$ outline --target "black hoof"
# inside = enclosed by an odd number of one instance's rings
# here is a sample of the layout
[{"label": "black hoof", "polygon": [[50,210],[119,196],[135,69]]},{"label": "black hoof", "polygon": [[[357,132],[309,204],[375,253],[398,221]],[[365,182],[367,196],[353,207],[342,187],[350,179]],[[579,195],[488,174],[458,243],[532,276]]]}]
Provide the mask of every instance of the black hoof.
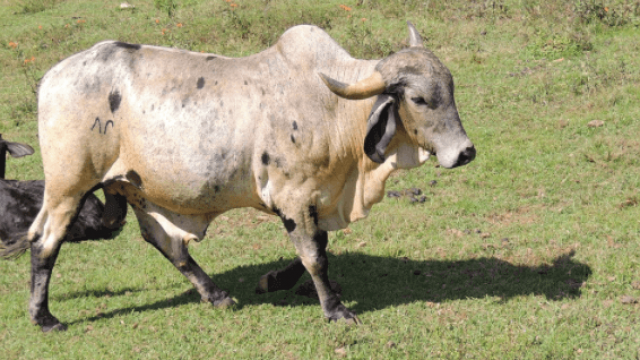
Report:
[{"label": "black hoof", "polygon": [[51,315],[45,315],[40,318],[36,319],[32,319],[33,323],[40,326],[42,331],[46,333],[53,331],[67,331],[67,326],[60,323],[58,319]]},{"label": "black hoof", "polygon": [[328,317],[329,322],[334,322],[343,321],[349,325],[360,325],[363,323],[357,318],[356,314],[340,303]]},{"label": "black hoof", "polygon": [[[270,292],[270,289],[269,283],[274,284],[275,282],[275,273],[274,271],[270,271],[270,272],[262,276],[261,277],[255,290],[256,295],[257,294],[263,294],[265,293]],[[276,291],[274,290],[276,289],[272,289],[271,291]]]},{"label": "black hoof", "polygon": [[220,308],[226,308],[235,305],[236,303],[229,295],[226,291],[217,291],[207,296],[203,296],[201,299],[202,302],[210,303],[214,306]]},{"label": "black hoof", "polygon": [[218,308],[227,308],[231,307],[237,303],[232,299],[233,298],[227,297],[226,298],[212,302],[213,306],[217,307]]},{"label": "black hoof", "polygon": [[256,294],[263,294],[269,292],[273,292],[283,290],[289,290],[293,288],[299,279],[301,275],[296,274],[292,274],[286,271],[280,272],[275,271],[271,271],[263,276],[262,275],[255,290]]},{"label": "black hoof", "polygon": [[57,324],[47,326],[45,325],[42,326],[41,329],[44,333],[47,333],[53,331],[66,331],[68,327],[65,325],[61,323],[57,323]]},{"label": "black hoof", "polygon": [[329,322],[343,322],[348,325],[354,326],[358,325],[362,325],[362,323],[355,314],[351,317],[329,318]]}]

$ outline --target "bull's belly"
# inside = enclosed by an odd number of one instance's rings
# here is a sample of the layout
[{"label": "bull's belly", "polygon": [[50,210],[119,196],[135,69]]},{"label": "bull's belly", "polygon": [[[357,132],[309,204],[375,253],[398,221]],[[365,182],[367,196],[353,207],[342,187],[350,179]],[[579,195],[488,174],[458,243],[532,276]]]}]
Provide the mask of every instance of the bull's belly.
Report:
[{"label": "bull's belly", "polygon": [[218,214],[234,208],[245,207],[255,207],[261,202],[253,190],[251,177],[250,173],[238,170],[230,173],[209,176],[184,170],[180,171],[169,171],[167,167],[162,171],[153,171],[148,168],[134,167],[127,166],[126,169],[115,174],[111,172],[103,182],[108,184],[119,193],[126,196],[129,202],[135,206],[142,199],[179,214]]},{"label": "bull's belly", "polygon": [[122,186],[118,180],[112,187],[118,188],[117,192],[126,196],[128,201],[134,206],[149,202],[176,213],[181,214],[219,214],[234,208],[255,206],[259,203],[246,188],[243,183],[234,183],[232,187],[220,185],[209,186],[208,184],[198,189],[194,189],[182,183],[167,183],[160,185],[152,184],[148,186],[136,187],[130,182],[126,182]]}]

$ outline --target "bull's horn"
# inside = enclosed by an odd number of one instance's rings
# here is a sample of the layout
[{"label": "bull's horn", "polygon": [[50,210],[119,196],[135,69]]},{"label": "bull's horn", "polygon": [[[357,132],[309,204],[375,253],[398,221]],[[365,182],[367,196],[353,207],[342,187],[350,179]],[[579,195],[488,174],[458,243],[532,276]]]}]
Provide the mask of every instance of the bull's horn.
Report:
[{"label": "bull's horn", "polygon": [[346,84],[333,79],[319,72],[320,77],[329,89],[338,96],[349,99],[356,100],[368,98],[380,94],[385,90],[386,86],[381,74],[379,72],[375,71],[372,75],[365,79],[353,84]]},{"label": "bull's horn", "polygon": [[423,41],[421,36],[418,32],[417,30],[411,22],[407,21],[407,23],[409,31],[409,43],[410,47],[423,47]]}]

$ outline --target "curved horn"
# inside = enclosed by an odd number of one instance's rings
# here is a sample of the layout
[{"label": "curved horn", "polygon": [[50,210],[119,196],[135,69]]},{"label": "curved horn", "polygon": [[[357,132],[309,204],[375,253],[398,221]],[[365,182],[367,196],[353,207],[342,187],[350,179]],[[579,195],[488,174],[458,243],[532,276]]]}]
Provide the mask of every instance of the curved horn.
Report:
[{"label": "curved horn", "polygon": [[365,79],[353,84],[346,84],[333,79],[321,73],[318,74],[325,84],[332,92],[341,97],[354,100],[358,100],[368,98],[380,94],[385,90],[386,86],[381,74],[375,70],[372,75]]},{"label": "curved horn", "polygon": [[423,40],[421,36],[418,32],[417,30],[411,22],[407,21],[407,23],[409,31],[409,43],[410,47],[423,47]]}]

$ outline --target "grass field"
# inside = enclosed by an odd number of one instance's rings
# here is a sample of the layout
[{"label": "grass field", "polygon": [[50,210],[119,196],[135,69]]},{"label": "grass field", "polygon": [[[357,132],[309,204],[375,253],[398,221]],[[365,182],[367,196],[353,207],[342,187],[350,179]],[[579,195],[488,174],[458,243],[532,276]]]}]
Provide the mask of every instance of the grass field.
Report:
[{"label": "grass field", "polygon": [[253,292],[260,275],[287,264],[296,254],[279,220],[247,209],[228,213],[213,221],[205,241],[191,246],[192,255],[221,287],[231,292],[240,305],[223,311],[202,303],[190,284],[157,251],[143,241],[132,213],[124,230],[115,240],[64,245],[51,281],[51,311],[70,327],[67,332],[44,334],[30,323],[26,307],[29,294],[29,257],[0,262],[0,357],[7,359],[323,359],[327,358],[382,359],[638,359],[640,353],[640,0],[371,1],[130,0],[135,9],[120,10],[120,1],[56,0],[0,0],[0,133],[7,139],[29,143],[37,150],[33,157],[7,160],[7,178],[38,179],[43,177],[37,135],[35,87],[38,79],[58,61],[103,39],[162,45],[234,56],[251,55],[273,44],[288,27],[302,23],[319,24],[356,58],[380,58],[405,46],[407,20],[414,22],[427,44],[450,69],[456,82],[456,100],[464,126],[479,152],[474,163],[449,172],[430,161],[419,169],[394,174],[387,184],[387,191],[419,187],[429,199],[423,204],[385,198],[366,219],[329,236],[330,277],[343,287],[342,302],[357,312],[364,325],[327,324],[317,301],[296,295],[294,290],[262,295]]}]

